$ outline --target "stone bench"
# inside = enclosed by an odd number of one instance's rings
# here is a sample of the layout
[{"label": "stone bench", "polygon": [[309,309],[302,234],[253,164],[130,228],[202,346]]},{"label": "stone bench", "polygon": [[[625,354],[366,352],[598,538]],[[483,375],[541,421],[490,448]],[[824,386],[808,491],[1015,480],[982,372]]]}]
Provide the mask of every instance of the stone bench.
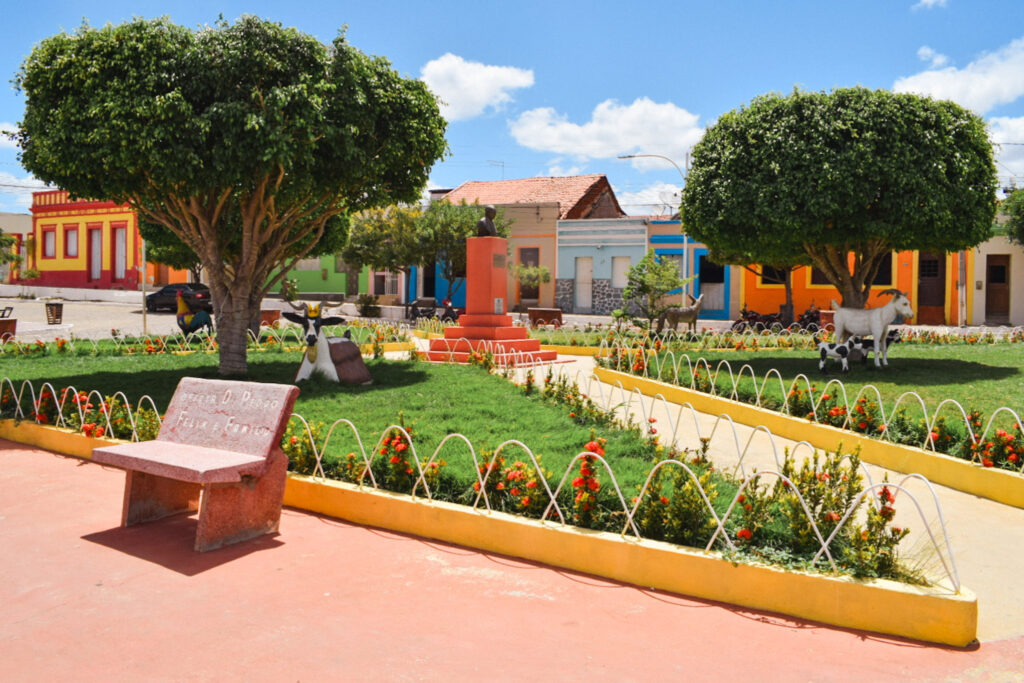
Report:
[{"label": "stone bench", "polygon": [[279,444],[300,389],[290,385],[183,378],[177,387],[156,440],[93,449],[93,461],[127,470],[122,513],[122,527],[185,512],[199,512],[194,550],[202,552],[277,531],[282,505],[288,462]]}]

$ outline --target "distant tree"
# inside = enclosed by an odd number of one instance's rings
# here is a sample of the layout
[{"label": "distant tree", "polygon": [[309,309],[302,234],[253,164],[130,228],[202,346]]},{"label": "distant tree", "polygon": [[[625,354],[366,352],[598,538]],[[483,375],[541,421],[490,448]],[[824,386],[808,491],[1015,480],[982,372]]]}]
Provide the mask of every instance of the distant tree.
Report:
[{"label": "distant tree", "polygon": [[1017,189],[1004,199],[1000,206],[1000,212],[1007,216],[1007,221],[1005,225],[1009,239],[1013,242],[1019,245],[1024,245],[1024,189]]},{"label": "distant tree", "polygon": [[[483,215],[483,208],[476,204],[463,203],[455,204],[442,200],[431,203],[424,212],[419,221],[421,238],[425,252],[430,260],[435,260],[440,266],[442,275],[448,283],[446,298],[450,300],[462,285],[466,271],[466,238],[476,236],[476,224]],[[511,222],[504,218],[503,212],[499,209],[494,220],[497,236],[508,237]]]},{"label": "distant tree", "polygon": [[[369,209],[359,213],[353,218],[346,245],[341,252],[343,260],[347,263],[359,267],[369,267],[376,270],[404,273],[408,279],[412,267],[423,265],[427,256],[421,235],[419,222],[423,212],[419,207],[390,206],[385,208]],[[401,300],[405,301],[404,291]]]},{"label": "distant tree", "polygon": [[653,327],[654,321],[672,306],[665,299],[669,292],[681,288],[689,279],[680,278],[677,262],[667,259],[659,259],[652,249],[637,263],[630,268],[627,274],[627,283],[623,293],[624,309],[635,311],[634,317],[647,319],[649,329]]},{"label": "distant tree", "polygon": [[[914,249],[944,252],[972,247],[988,238],[995,209],[996,173],[984,120],[954,103],[880,90],[850,88],[823,93],[768,94],[720,117],[694,148],[681,208],[684,231],[709,247],[709,256],[717,262],[731,264],[767,264],[782,267],[813,263],[840,292],[845,306],[863,308],[876,275],[887,254],[895,250]],[[853,253],[852,270],[848,264],[848,254]]]},{"label": "distant tree", "polygon": [[329,48],[307,34],[246,15],[234,23],[191,30],[163,20],[138,20],[104,28],[81,27],[73,36],[62,32],[38,43],[15,78],[16,87],[26,95],[26,111],[17,136],[23,166],[40,179],[68,190],[73,196],[103,198],[130,204],[149,222],[161,225],[197,253],[211,289],[217,323],[221,375],[246,373],[247,326],[258,314],[261,300],[299,260],[315,250],[333,217],[377,206],[417,200],[433,165],[445,153],[444,126],[436,98],[420,80],[399,76],[385,59],[367,56],[338,36]]},{"label": "distant tree", "polygon": [[9,263],[20,263],[20,256],[15,253],[12,249],[17,240],[14,236],[5,234],[0,229],[0,264]]}]

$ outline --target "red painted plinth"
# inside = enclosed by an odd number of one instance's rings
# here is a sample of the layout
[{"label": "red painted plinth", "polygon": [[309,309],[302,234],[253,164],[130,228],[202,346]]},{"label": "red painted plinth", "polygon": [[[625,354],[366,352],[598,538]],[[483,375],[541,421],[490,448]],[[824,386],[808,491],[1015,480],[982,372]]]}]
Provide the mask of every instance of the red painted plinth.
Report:
[{"label": "red painted plinth", "polygon": [[523,364],[554,361],[558,355],[553,351],[541,351],[539,340],[530,339],[526,330],[513,325],[512,317],[507,314],[507,240],[496,237],[478,237],[467,239],[467,296],[466,313],[460,316],[458,326],[446,328],[444,338],[431,340],[427,358],[432,361],[449,362],[467,362],[470,353],[477,351],[490,351],[498,362]]}]

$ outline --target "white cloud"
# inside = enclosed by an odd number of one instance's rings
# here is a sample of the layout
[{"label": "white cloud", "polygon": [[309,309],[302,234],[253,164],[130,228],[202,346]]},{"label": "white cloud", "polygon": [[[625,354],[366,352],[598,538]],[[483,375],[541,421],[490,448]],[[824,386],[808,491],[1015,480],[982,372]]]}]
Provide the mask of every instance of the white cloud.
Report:
[{"label": "white cloud", "polygon": [[944,66],[948,61],[948,57],[937,52],[929,46],[923,46],[917,50],[917,54],[918,58],[929,63],[930,68],[936,68]]},{"label": "white cloud", "polygon": [[448,53],[427,63],[421,70],[421,78],[442,102],[441,113],[450,121],[468,119],[479,115],[489,108],[496,110],[513,99],[509,91],[534,85],[533,71],[509,66],[496,66],[467,61],[456,55]]},{"label": "white cloud", "polygon": [[1013,102],[1024,94],[1024,37],[1013,41],[996,52],[984,55],[961,69],[953,67],[927,71],[897,80],[892,87],[895,92],[906,92],[929,95],[938,99],[952,100],[979,113],[983,113],[998,105]]},{"label": "white cloud", "polygon": [[635,192],[621,192],[616,188],[616,196],[624,211],[630,215],[672,215],[678,211],[680,202],[681,186],[660,182]]},{"label": "white cloud", "polygon": [[997,163],[997,174],[1003,185],[1009,184],[1010,178],[1014,179],[1016,186],[1024,186],[1024,143],[1024,121],[1024,117],[995,117],[989,120],[990,128],[990,134]]},{"label": "white cloud", "polygon": [[911,10],[926,9],[932,9],[936,7],[945,7],[947,4],[947,0],[919,0],[916,4],[912,6]]},{"label": "white cloud", "polygon": [[46,187],[43,183],[31,175],[18,177],[10,173],[0,171],[0,211],[18,213],[27,212],[32,203],[32,192],[48,189],[55,189]]},{"label": "white cloud", "polygon": [[582,165],[563,166],[563,159],[557,158],[549,162],[548,174],[551,176],[569,176],[580,175],[584,172],[586,167]]},{"label": "white cloud", "polygon": [[[703,130],[698,124],[699,116],[670,103],[657,103],[647,98],[641,98],[628,105],[622,105],[613,100],[604,101],[595,108],[590,120],[582,124],[573,123],[550,107],[526,111],[510,123],[511,133],[519,144],[532,149],[567,155],[579,161],[636,153],[660,154],[672,159],[681,165],[687,152],[702,136]],[[664,168],[665,162],[651,159],[636,159],[635,166],[646,168]]]}]

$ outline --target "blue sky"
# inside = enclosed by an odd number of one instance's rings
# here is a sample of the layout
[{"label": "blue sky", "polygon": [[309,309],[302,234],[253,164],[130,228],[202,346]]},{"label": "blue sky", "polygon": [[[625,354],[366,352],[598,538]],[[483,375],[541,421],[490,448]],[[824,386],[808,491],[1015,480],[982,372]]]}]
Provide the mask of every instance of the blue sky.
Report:
[{"label": "blue sky", "polygon": [[[365,52],[388,57],[400,73],[425,80],[446,102],[450,156],[433,168],[430,187],[455,187],[465,181],[588,173],[606,173],[627,213],[645,214],[674,208],[682,178],[672,164],[657,158],[618,160],[623,154],[659,154],[684,167],[687,151],[717,117],[769,91],[822,90],[855,85],[910,91],[958,101],[987,119],[994,143],[1024,143],[1024,2],[974,0],[746,1],[737,0],[614,2],[533,1],[336,2],[191,2],[7,0],[0,32],[0,72],[8,82],[38,41],[61,30],[72,31],[85,19],[94,26],[140,17],[168,16],[177,23],[192,27],[250,13],[296,27],[328,43],[345,24],[350,42]],[[17,162],[17,150],[4,139],[0,143],[0,211],[28,211],[31,187],[40,185]],[[1024,183],[1024,144],[996,146],[1000,181]],[[0,129],[11,128],[22,116],[23,98],[9,86],[0,89]]]}]

